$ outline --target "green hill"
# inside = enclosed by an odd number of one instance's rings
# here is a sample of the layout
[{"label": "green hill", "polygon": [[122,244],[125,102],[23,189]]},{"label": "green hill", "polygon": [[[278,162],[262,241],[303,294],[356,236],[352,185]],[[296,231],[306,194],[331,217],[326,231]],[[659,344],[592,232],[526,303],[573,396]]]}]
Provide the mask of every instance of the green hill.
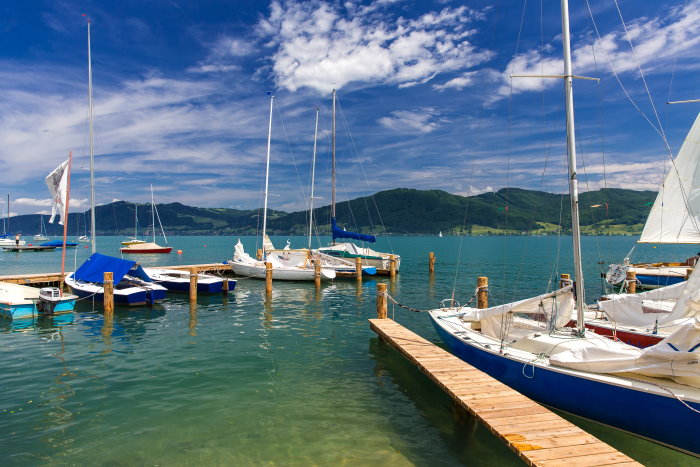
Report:
[{"label": "green hill", "polygon": [[[379,192],[371,196],[338,203],[336,211],[339,225],[353,231],[375,233],[432,235],[440,231],[446,234],[516,234],[556,232],[561,224],[563,232],[568,232],[570,221],[569,196],[565,195],[513,188],[466,197],[452,194],[439,190],[396,189]],[[580,219],[583,232],[591,234],[640,234],[656,192],[619,189],[602,189],[580,194]],[[261,210],[241,210],[221,208],[202,208],[187,206],[179,203],[157,205],[157,211],[166,233],[178,235],[241,235],[258,233]],[[96,207],[97,233],[103,235],[132,235],[134,228],[135,204],[120,201]],[[307,233],[308,213],[303,211],[290,213],[268,210],[268,227],[270,234],[292,235]],[[10,218],[11,231],[27,235],[39,233],[40,215],[23,215]],[[315,223],[320,234],[330,233],[330,206],[314,209]],[[85,234],[85,220],[89,221],[89,213],[72,213],[69,219],[69,235]],[[150,204],[138,204],[139,232],[143,232],[151,223]],[[62,227],[57,224],[46,224],[49,236],[62,234]]]}]

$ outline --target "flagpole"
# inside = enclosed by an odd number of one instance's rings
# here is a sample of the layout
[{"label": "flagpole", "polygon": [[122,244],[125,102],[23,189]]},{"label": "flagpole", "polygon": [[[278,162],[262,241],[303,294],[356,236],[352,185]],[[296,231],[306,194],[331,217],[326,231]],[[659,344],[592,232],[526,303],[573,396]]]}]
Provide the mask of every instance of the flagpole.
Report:
[{"label": "flagpole", "polygon": [[68,216],[69,209],[70,189],[70,177],[72,162],[72,151],[69,155],[67,170],[67,180],[66,197],[64,209],[63,222],[63,244],[62,253],[61,270],[60,293],[63,297],[64,278],[65,270],[65,263],[67,244],[67,238]]}]

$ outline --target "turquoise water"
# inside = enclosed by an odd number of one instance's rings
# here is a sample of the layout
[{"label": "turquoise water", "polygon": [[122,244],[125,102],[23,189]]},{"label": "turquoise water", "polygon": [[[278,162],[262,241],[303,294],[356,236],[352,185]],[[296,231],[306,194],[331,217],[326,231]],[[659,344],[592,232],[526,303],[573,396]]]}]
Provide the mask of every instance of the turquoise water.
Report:
[{"label": "turquoise water", "polygon": [[[571,272],[569,238],[543,237],[394,237],[381,239],[377,248],[402,254],[401,273],[393,283],[386,278],[364,281],[359,289],[354,279],[325,284],[318,293],[311,284],[275,283],[272,298],[265,298],[263,282],[242,279],[229,297],[200,297],[196,308],[190,308],[185,296],[172,295],[158,308],[119,309],[110,324],[87,302],[81,302],[75,316],[25,322],[0,321],[0,349],[5,358],[0,370],[0,437],[4,442],[0,455],[1,465],[370,465],[521,465],[517,457],[474,420],[453,408],[450,399],[393,349],[379,342],[366,321],[375,315],[376,281],[389,282],[389,292],[401,302],[419,309],[434,307],[456,287],[457,298],[464,304],[474,289],[476,275],[489,275],[494,302],[540,293],[560,272]],[[235,237],[173,237],[169,243],[183,254],[132,257],[146,265],[186,264],[219,262],[231,257]],[[697,460],[609,428],[572,418],[596,435],[647,465],[697,465]],[[583,241],[589,302],[600,294],[599,260],[620,260],[634,244],[631,237],[585,237]],[[0,274],[59,271],[60,251],[36,253],[0,253]],[[390,307],[396,320],[427,338],[439,342],[426,316]],[[639,248],[635,260],[683,259],[697,252],[691,247]],[[87,248],[68,250],[68,271],[89,256]],[[100,237],[100,252],[118,255],[119,238]],[[431,279],[427,272],[428,251],[437,253],[436,273]],[[256,250],[255,238],[242,238],[248,252]],[[292,238],[292,246],[303,246],[303,238]],[[281,247],[286,238],[272,238]]]}]

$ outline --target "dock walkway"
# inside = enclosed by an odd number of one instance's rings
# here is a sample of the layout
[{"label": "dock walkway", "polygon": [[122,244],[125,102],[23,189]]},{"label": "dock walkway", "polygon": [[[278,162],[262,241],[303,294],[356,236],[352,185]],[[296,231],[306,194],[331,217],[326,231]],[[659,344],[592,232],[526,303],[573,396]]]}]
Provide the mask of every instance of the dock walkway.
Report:
[{"label": "dock walkway", "polygon": [[526,464],[534,466],[545,466],[564,465],[568,467],[585,466],[641,466],[637,462],[542,406],[390,319],[370,319],[370,327],[383,339],[394,347],[413,363],[441,388],[451,396],[455,402],[474,416],[499,438],[505,442]]}]

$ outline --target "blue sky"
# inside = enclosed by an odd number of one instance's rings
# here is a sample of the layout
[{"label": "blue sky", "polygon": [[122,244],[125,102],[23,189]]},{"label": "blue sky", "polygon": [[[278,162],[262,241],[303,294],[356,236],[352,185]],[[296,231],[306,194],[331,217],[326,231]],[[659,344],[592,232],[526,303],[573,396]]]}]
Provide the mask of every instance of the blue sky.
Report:
[{"label": "blue sky", "polygon": [[[72,212],[88,208],[86,19],[83,12],[91,16],[95,107],[96,198],[100,205],[115,200],[147,202],[151,183],[158,203],[175,201],[205,207],[256,208],[261,202],[270,89],[275,95],[270,192],[270,207],[287,210],[303,209],[307,202],[316,105],[320,110],[316,205],[330,201],[330,92],[338,88],[338,198],[342,200],[391,188],[442,189],[455,194],[474,194],[509,186],[560,192],[565,190],[565,130],[561,79],[509,78],[510,74],[562,74],[560,13],[558,1],[448,1],[390,0],[351,2],[303,1],[101,1],[37,0],[30,2],[3,2],[0,6],[0,168],[3,172],[2,207],[9,192],[12,214],[51,212],[44,177],[73,151]],[[608,187],[657,189],[669,154],[661,132],[675,154],[699,110],[699,104],[665,105],[666,100],[700,99],[700,1],[620,0],[612,0],[584,0],[571,3],[574,74],[599,77],[601,82],[575,81],[576,119],[582,191]]]}]

